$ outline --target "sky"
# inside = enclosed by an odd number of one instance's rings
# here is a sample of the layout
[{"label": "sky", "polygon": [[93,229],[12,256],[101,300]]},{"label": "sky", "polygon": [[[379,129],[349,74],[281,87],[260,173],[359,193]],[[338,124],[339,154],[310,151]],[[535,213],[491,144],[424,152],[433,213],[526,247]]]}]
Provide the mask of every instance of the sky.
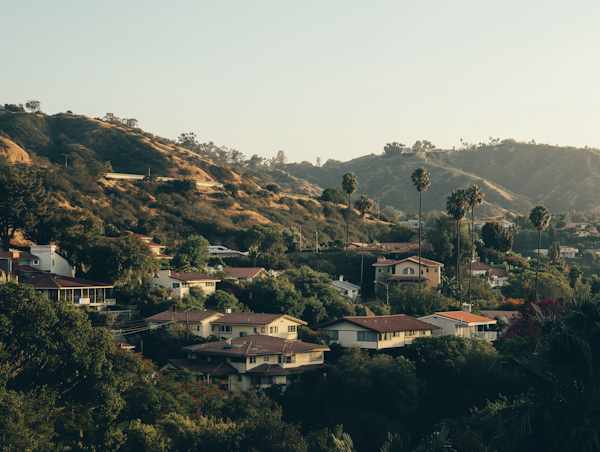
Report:
[{"label": "sky", "polygon": [[172,139],[187,131],[195,133],[198,140],[269,158],[282,149],[290,162],[334,159],[343,161],[381,151],[386,143],[396,141],[410,146],[417,140],[429,140],[442,149],[460,148],[461,139],[471,143],[487,142],[489,137],[563,145],[600,148],[600,1],[473,0],[317,1],[252,0],[190,1],[118,1],[4,0],[0,9],[2,24],[0,103],[24,103],[32,98],[41,101],[42,110],[49,114],[68,111],[98,118],[110,112],[121,118],[136,118],[143,130]]}]

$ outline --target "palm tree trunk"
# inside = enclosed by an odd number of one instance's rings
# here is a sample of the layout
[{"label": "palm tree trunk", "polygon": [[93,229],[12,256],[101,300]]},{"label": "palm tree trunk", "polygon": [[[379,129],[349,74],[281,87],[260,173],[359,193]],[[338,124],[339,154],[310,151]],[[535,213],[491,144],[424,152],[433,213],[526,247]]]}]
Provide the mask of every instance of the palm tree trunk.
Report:
[{"label": "palm tree trunk", "polygon": [[364,238],[365,218],[363,215],[362,234],[362,244],[361,249],[362,247],[361,264],[361,291],[364,291],[363,286],[363,279],[364,259]]},{"label": "palm tree trunk", "polygon": [[471,246],[470,263],[469,284],[469,303],[470,305],[472,301],[471,296],[472,274],[473,249],[474,235],[474,208],[472,208],[472,218],[471,239]]},{"label": "palm tree trunk", "polygon": [[463,302],[462,301],[461,283],[460,272],[460,220],[458,220],[457,223],[457,271],[456,269],[458,283],[459,285],[459,303]]},{"label": "palm tree trunk", "polygon": [[420,196],[419,211],[419,265],[418,269],[419,275],[419,289],[422,290],[421,283],[421,234],[422,224],[421,220],[422,204],[422,192],[419,192]]},{"label": "palm tree trunk", "polygon": [[348,202],[347,221],[347,226],[346,245],[346,257],[348,256],[349,236],[349,224],[350,210],[351,196],[352,195],[348,194]]},{"label": "palm tree trunk", "polygon": [[538,258],[536,274],[535,295],[535,299],[533,300],[537,302],[538,294],[538,281],[540,262],[540,257],[541,237],[541,230],[539,230],[538,249]]}]

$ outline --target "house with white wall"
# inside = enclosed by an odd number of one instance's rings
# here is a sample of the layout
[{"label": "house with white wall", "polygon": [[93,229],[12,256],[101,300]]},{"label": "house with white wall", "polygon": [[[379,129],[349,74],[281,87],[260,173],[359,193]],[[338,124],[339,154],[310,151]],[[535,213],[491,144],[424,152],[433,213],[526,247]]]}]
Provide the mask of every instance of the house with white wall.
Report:
[{"label": "house with white wall", "polygon": [[241,252],[236,250],[232,250],[224,246],[218,245],[213,246],[209,246],[209,255],[212,257],[217,257],[226,258],[233,257],[248,256],[249,252]]},{"label": "house with white wall", "polygon": [[470,273],[472,268],[472,276],[484,276],[493,269],[492,267],[475,260],[470,264],[462,265],[460,268],[461,273],[466,273],[467,275]]},{"label": "house with white wall", "polygon": [[345,347],[358,346],[362,348],[376,350],[403,347],[411,343],[415,338],[420,337],[430,336],[438,327],[405,314],[376,316],[372,314],[367,316],[347,316],[315,326],[313,330],[322,330],[334,341]]},{"label": "house with white wall", "polygon": [[490,269],[490,284],[493,289],[501,287],[509,283],[509,275],[505,269]]},{"label": "house with white wall", "polygon": [[197,336],[206,337],[213,335],[211,325],[211,321],[216,320],[225,314],[209,310],[200,310],[198,311],[177,312],[171,311],[166,311],[156,314],[145,319],[148,323],[151,330],[159,328],[166,328],[174,331],[189,330],[190,334]]},{"label": "house with white wall", "polygon": [[437,290],[438,286],[441,282],[441,275],[444,264],[421,257],[421,262],[420,266],[418,256],[414,256],[399,260],[386,259],[385,257],[379,256],[376,263],[372,264],[375,268],[375,276],[378,280],[380,275],[387,273],[391,275],[387,280],[400,286],[405,285],[419,285],[419,267],[421,271],[421,284],[424,289],[432,290]]},{"label": "house with white wall", "polygon": [[75,273],[74,269],[65,258],[58,253],[56,245],[30,245],[30,254],[39,258],[39,264],[36,265],[35,262],[29,265],[36,267],[43,271],[63,276],[73,277]]},{"label": "house with white wall", "polygon": [[216,291],[216,283],[220,282],[220,279],[194,272],[176,272],[169,270],[161,270],[150,278],[150,287],[162,287],[172,289],[172,296],[181,298],[188,293],[191,287],[196,287],[202,289],[205,295],[210,295]]},{"label": "house with white wall", "polygon": [[575,258],[577,253],[579,252],[579,249],[571,246],[560,246],[560,258]]},{"label": "house with white wall", "polygon": [[426,316],[420,318],[423,322],[427,322],[438,327],[433,334],[436,335],[448,334],[468,338],[481,338],[489,341],[493,341],[497,339],[497,332],[492,330],[492,325],[495,325],[498,321],[463,311],[451,311],[449,312],[437,312],[434,314]]},{"label": "house with white wall", "polygon": [[308,325],[305,321],[283,314],[251,313],[227,313],[215,319],[211,320],[211,334],[224,339],[254,335],[265,335],[287,339],[297,339],[298,333],[298,328],[303,325]]},{"label": "house with white wall", "polygon": [[238,283],[242,282],[246,282],[251,283],[253,280],[258,279],[269,277],[268,272],[264,268],[260,267],[227,267],[222,270],[228,275],[228,277],[234,280]]},{"label": "house with white wall", "polygon": [[344,276],[340,275],[339,279],[332,282],[333,288],[337,290],[339,294],[348,299],[354,302],[358,296],[360,292],[360,286],[356,285],[344,280]]},{"label": "house with white wall", "polygon": [[216,379],[227,385],[229,390],[239,390],[243,391],[256,388],[265,388],[275,384],[285,386],[291,383],[295,376],[306,371],[327,371],[331,366],[324,361],[324,352],[331,350],[326,345],[306,343],[298,340],[261,335],[250,335],[231,339],[183,347],[188,353],[188,359],[169,360],[169,366],[177,368],[183,368],[203,374],[200,378],[210,381]]}]

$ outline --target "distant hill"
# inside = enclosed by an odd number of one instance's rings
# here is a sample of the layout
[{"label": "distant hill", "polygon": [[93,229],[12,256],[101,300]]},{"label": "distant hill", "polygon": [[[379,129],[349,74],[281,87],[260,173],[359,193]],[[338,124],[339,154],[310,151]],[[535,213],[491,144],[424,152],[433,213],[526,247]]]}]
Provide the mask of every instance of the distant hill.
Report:
[{"label": "distant hill", "polygon": [[583,212],[600,212],[600,152],[596,149],[582,149],[545,145],[518,143],[513,140],[505,140],[499,144],[475,147],[470,150],[399,154],[391,157],[373,154],[344,162],[330,162],[321,167],[316,167],[309,164],[288,164],[287,169],[291,175],[304,179],[323,188],[340,185],[343,174],[351,171],[357,175],[360,192],[379,200],[382,207],[389,205],[413,215],[418,211],[418,195],[411,181],[411,174],[418,167],[425,166],[431,174],[431,185],[423,197],[423,210],[445,210],[447,197],[453,190],[476,184],[486,192],[485,201],[478,213],[478,217],[501,217],[508,213],[524,215],[533,205],[544,204],[551,212],[564,212],[573,209]]}]

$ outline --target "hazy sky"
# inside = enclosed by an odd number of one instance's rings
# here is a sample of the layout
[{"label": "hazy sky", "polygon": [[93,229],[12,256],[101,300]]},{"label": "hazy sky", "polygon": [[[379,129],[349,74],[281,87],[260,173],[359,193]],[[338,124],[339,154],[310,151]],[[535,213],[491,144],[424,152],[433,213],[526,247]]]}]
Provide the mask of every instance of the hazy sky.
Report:
[{"label": "hazy sky", "polygon": [[111,112],[120,117],[136,118],[144,130],[173,139],[183,132],[195,132],[200,140],[271,158],[282,148],[290,161],[334,158],[344,160],[381,151],[386,142],[397,141],[410,145],[424,138],[443,148],[460,147],[460,138],[470,142],[487,141],[489,136],[564,145],[600,147],[600,3],[596,1],[491,1],[487,0],[301,1],[94,1],[3,0],[0,9],[2,35],[0,81],[0,103],[24,103],[30,99],[39,99],[46,114],[69,110],[95,117]]}]

